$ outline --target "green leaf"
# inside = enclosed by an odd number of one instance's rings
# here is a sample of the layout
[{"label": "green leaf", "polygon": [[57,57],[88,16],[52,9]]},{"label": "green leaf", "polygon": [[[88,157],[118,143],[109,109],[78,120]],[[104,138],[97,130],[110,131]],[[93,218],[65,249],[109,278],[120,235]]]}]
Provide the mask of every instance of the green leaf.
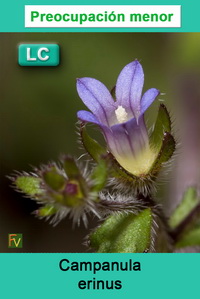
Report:
[{"label": "green leaf", "polygon": [[50,205],[46,205],[38,209],[37,214],[37,216],[41,217],[45,217],[54,215],[57,211],[57,210],[54,206]]},{"label": "green leaf", "polygon": [[182,201],[174,211],[169,220],[169,224],[172,230],[172,233],[175,233],[176,239],[175,247],[179,248],[183,247],[194,246],[200,245],[200,199],[195,188],[190,186],[184,193]]},{"label": "green leaf", "polygon": [[156,159],[150,171],[151,174],[157,174],[161,168],[163,163],[167,162],[172,156],[176,148],[176,143],[173,136],[170,133],[166,132],[165,131],[164,136],[162,143],[162,146]]},{"label": "green leaf", "polygon": [[55,191],[57,191],[62,190],[65,186],[66,182],[66,178],[61,174],[59,169],[57,167],[53,166],[47,170],[43,171],[42,176],[45,182],[49,187]]},{"label": "green leaf", "polygon": [[92,174],[91,177],[91,178],[93,182],[93,186],[91,187],[91,191],[97,192],[101,191],[104,187],[106,183],[107,179],[108,172],[106,160],[100,160],[97,165],[94,169]]},{"label": "green leaf", "polygon": [[145,209],[137,215],[124,213],[122,214],[114,214],[108,217],[102,225],[98,228],[89,236],[90,242],[91,247],[95,249],[99,253],[137,253],[143,252],[150,247],[151,237],[152,213],[150,209]]},{"label": "green leaf", "polygon": [[178,206],[174,211],[171,216],[169,220],[169,224],[172,229],[174,229],[184,221],[187,217],[197,206],[200,202],[200,200],[197,195],[196,189],[193,187],[189,187],[185,192],[183,196],[183,198],[181,202]]},{"label": "green leaf", "polygon": [[160,104],[157,118],[154,129],[150,137],[150,143],[153,148],[159,151],[161,151],[160,150],[162,146],[164,134],[166,132],[171,133],[171,120],[168,112],[167,109],[164,104]]},{"label": "green leaf", "polygon": [[200,226],[197,227],[192,229],[184,233],[180,239],[176,244],[176,248],[186,247],[191,246],[200,246]]},{"label": "green leaf", "polygon": [[82,140],[83,145],[86,150],[93,159],[97,162],[101,159],[102,155],[106,155],[107,154],[106,149],[102,147],[99,143],[88,135],[87,131],[85,126],[81,126],[80,132]]},{"label": "green leaf", "polygon": [[36,177],[30,176],[18,176],[15,180],[15,182],[14,182],[17,188],[18,189],[27,195],[31,197],[32,196],[36,196],[42,193],[43,191],[41,188],[41,179]]}]

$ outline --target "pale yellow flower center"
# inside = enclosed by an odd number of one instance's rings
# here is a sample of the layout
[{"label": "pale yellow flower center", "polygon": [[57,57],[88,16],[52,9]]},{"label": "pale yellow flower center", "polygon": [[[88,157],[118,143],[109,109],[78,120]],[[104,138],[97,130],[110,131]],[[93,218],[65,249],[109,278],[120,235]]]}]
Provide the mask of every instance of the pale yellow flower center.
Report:
[{"label": "pale yellow flower center", "polygon": [[129,155],[123,156],[115,155],[115,157],[119,164],[126,170],[136,176],[138,176],[146,174],[149,172],[157,156],[156,153],[148,146],[144,149],[139,153],[138,153],[136,157],[131,156],[133,155]]}]

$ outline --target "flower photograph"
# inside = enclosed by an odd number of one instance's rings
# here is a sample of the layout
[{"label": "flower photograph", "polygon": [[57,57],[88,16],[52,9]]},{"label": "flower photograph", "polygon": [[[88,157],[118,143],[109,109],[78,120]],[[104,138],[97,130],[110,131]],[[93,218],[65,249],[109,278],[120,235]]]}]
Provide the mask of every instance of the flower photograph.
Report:
[{"label": "flower photograph", "polygon": [[[1,146],[0,156],[1,168],[0,252],[63,252],[130,253],[165,253],[200,252],[200,140],[199,136],[200,124],[200,33],[83,33],[1,33],[0,38],[2,47],[1,64],[1,118],[0,134]],[[60,62],[54,66],[23,66],[18,63],[18,50],[21,43],[28,44],[55,44],[60,46]],[[19,243],[13,238],[20,234]]]}]

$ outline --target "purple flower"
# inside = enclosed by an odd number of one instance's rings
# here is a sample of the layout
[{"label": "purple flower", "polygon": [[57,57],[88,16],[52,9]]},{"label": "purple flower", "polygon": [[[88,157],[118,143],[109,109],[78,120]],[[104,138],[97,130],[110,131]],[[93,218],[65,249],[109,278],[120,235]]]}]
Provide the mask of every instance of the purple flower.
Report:
[{"label": "purple flower", "polygon": [[108,89],[99,81],[95,79],[86,77],[77,80],[77,90],[80,97],[84,103],[91,111],[79,111],[77,115],[81,121],[97,124],[99,126],[103,133],[110,151],[121,166],[129,172],[138,176],[148,173],[151,166],[155,159],[156,154],[149,144],[149,139],[148,134],[144,120],[144,113],[158,95],[159,91],[154,88],[147,90],[142,97],[142,92],[144,81],[144,74],[141,64],[136,60],[135,60],[124,67],[119,75],[116,85],[116,102],[112,97]]}]

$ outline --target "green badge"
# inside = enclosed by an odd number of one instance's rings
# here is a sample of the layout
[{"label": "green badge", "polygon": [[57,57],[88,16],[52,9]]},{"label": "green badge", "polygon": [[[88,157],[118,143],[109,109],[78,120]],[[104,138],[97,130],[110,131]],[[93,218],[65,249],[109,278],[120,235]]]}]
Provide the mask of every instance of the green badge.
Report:
[{"label": "green badge", "polygon": [[18,48],[18,62],[20,66],[58,66],[60,61],[60,56],[59,45],[55,44],[20,44]]}]

